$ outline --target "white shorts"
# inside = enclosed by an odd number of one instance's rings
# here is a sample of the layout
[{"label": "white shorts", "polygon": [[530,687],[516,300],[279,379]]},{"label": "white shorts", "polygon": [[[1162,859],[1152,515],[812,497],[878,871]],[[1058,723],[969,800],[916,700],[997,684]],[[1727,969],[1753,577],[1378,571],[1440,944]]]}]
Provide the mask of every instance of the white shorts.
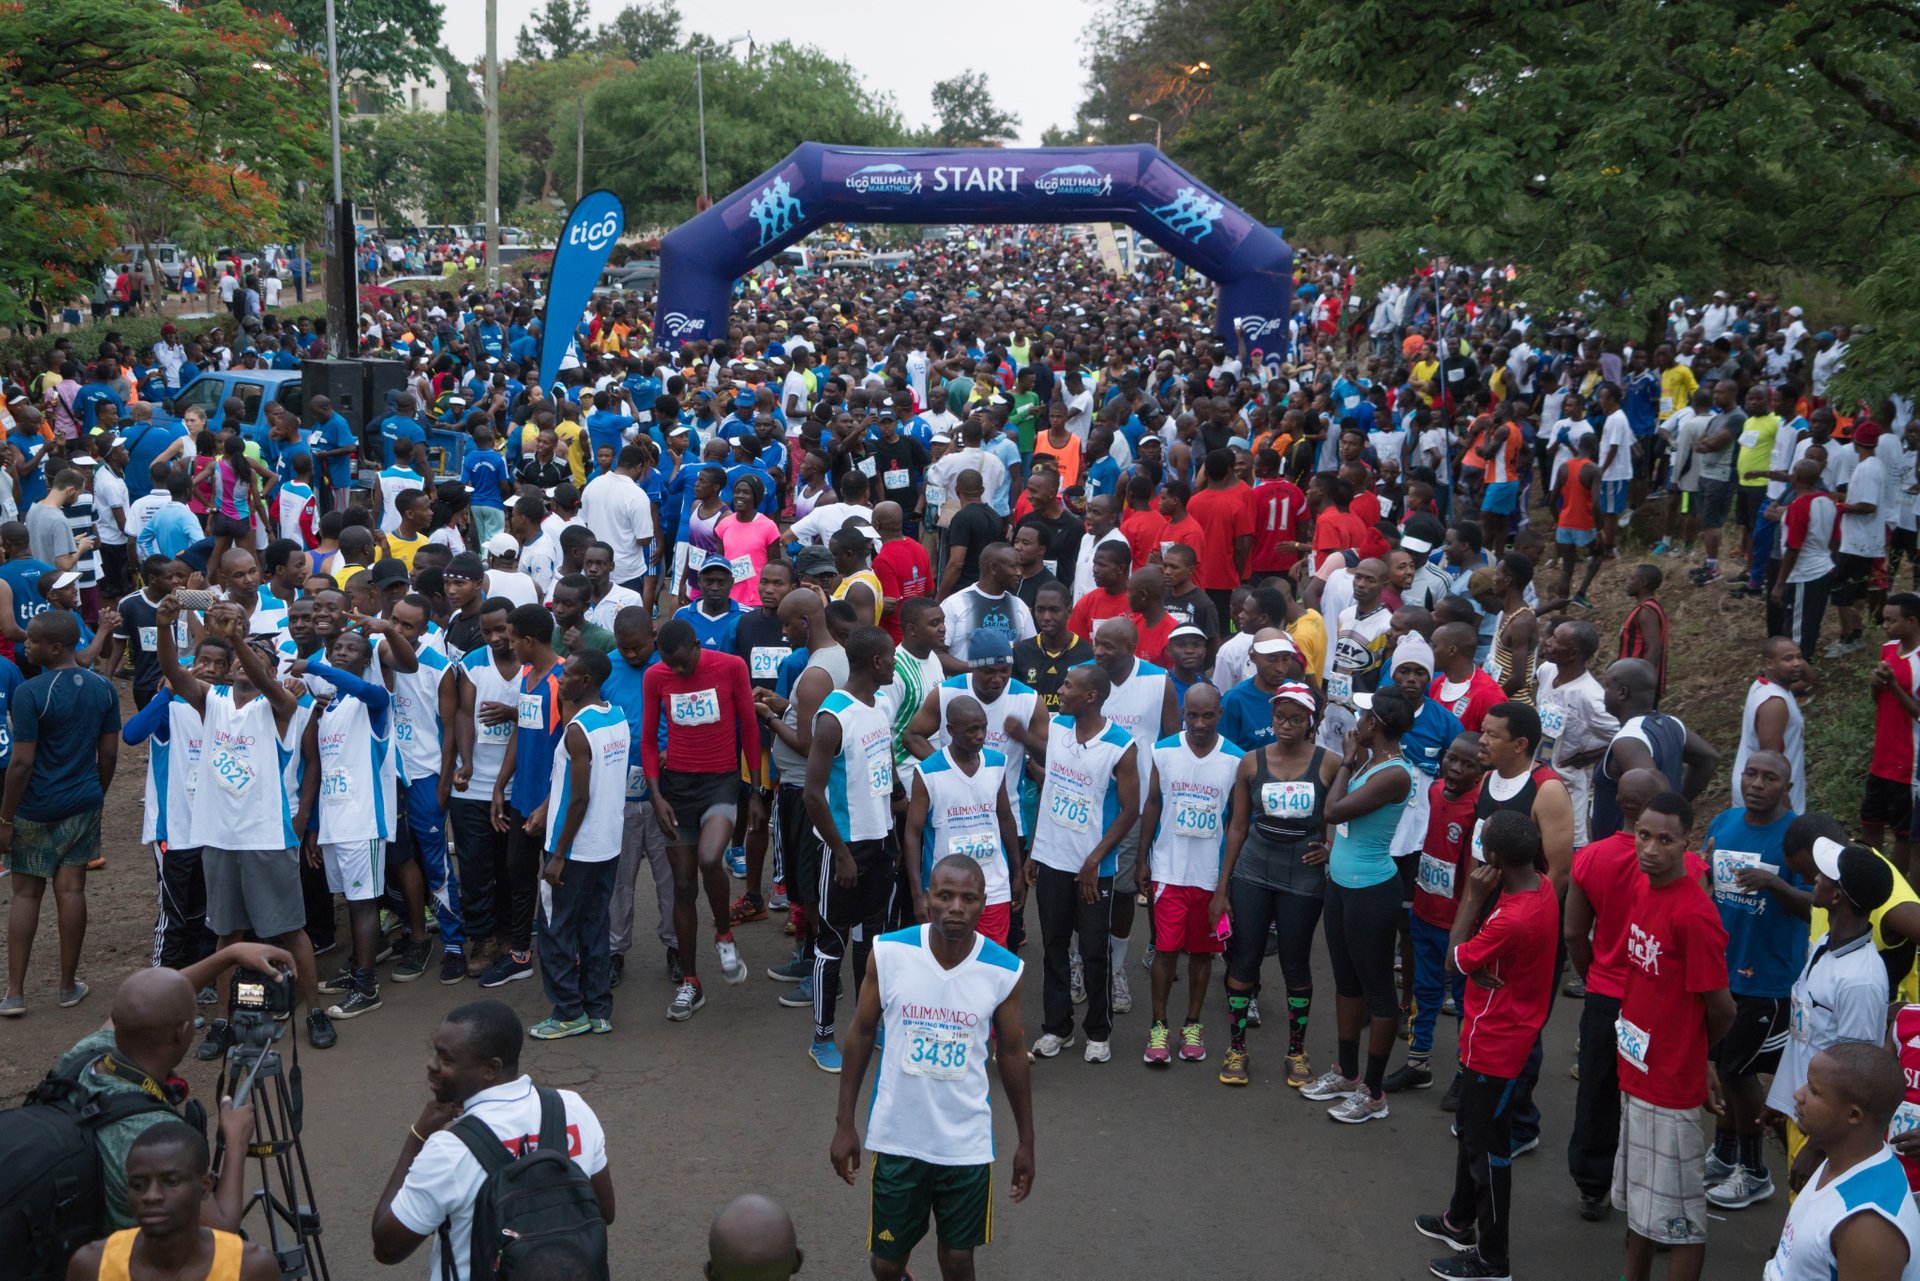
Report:
[{"label": "white shorts", "polygon": [[378,839],[337,843],[321,843],[320,848],[330,892],[342,894],[350,902],[375,900],[383,896],[385,888],[385,842]]}]

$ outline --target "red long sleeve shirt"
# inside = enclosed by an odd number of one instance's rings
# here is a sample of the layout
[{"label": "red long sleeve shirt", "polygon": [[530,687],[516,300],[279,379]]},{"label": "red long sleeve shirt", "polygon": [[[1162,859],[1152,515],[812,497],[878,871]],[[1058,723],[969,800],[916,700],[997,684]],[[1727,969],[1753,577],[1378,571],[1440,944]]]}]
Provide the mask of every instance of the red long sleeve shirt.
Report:
[{"label": "red long sleeve shirt", "polygon": [[663,713],[667,723],[666,766],[676,771],[710,773],[730,772],[739,769],[741,744],[751,744],[758,753],[759,736],[747,666],[737,655],[702,649],[692,674],[684,677],[674,672],[664,661],[648,668],[643,675],[643,718],[640,742],[643,769],[649,778],[657,778],[663,765],[659,730]]}]

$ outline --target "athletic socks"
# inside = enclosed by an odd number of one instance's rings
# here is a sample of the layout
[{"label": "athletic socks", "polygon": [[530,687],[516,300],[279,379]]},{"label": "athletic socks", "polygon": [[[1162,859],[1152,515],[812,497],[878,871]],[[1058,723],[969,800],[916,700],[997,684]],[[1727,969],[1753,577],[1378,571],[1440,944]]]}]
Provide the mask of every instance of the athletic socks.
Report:
[{"label": "athletic socks", "polygon": [[1287,1000],[1289,1034],[1288,1055],[1298,1055],[1304,1052],[1304,1042],[1312,1000],[1311,990],[1303,994],[1288,993]]},{"label": "athletic socks", "polygon": [[1369,1097],[1377,1099],[1383,1095],[1383,1082],[1387,1064],[1387,1056],[1376,1056],[1369,1053],[1363,1083]]},{"label": "athletic socks", "polygon": [[1337,1041],[1337,1065],[1341,1076],[1349,1081],[1359,1077],[1359,1039],[1349,1040],[1342,1039]]},{"label": "athletic socks", "polygon": [[1767,1171],[1764,1147],[1764,1131],[1750,1134],[1739,1134],[1737,1144],[1739,1159],[1739,1164],[1756,1174],[1764,1175]]},{"label": "athletic socks", "polygon": [[1230,1023],[1230,1041],[1232,1049],[1244,1052],[1248,1019],[1248,1011],[1252,997],[1248,994],[1229,993],[1227,1000]]},{"label": "athletic socks", "polygon": [[1715,1157],[1728,1166],[1738,1163],[1738,1135],[1726,1126],[1716,1126],[1712,1150]]},{"label": "athletic socks", "polygon": [[1129,938],[1110,937],[1109,944],[1111,968],[1110,973],[1117,974],[1124,973],[1124,966],[1128,949]]}]

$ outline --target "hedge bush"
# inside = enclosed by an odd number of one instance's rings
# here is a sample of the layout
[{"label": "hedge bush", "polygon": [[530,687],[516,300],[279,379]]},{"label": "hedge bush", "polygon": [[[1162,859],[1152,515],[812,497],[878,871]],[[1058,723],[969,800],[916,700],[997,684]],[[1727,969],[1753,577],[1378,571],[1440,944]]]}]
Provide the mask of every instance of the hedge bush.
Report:
[{"label": "hedge bush", "polygon": [[[57,339],[69,339],[72,350],[84,359],[93,360],[108,332],[119,332],[124,346],[133,350],[159,343],[162,324],[173,323],[185,341],[197,340],[216,327],[222,329],[231,340],[234,328],[232,318],[224,313],[199,319],[178,319],[149,314],[108,318],[102,322],[51,334],[27,335],[16,334],[0,340],[0,369],[16,363],[37,364],[44,353],[52,349]],[[276,307],[274,314],[283,321],[300,318],[313,319],[325,317],[325,301],[316,295],[303,303]]]}]

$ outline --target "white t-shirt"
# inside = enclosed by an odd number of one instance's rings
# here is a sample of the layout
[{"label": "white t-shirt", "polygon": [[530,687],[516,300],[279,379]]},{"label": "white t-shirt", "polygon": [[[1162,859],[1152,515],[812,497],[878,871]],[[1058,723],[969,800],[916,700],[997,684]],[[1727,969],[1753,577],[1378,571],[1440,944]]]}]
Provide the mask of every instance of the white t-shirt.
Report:
[{"label": "white t-shirt", "polygon": [[1874,512],[1862,514],[1849,513],[1841,515],[1841,553],[1874,558],[1884,556],[1886,549],[1886,530],[1889,502],[1886,468],[1876,456],[1858,460],[1846,485],[1847,504],[1874,504]]},{"label": "white t-shirt", "polygon": [[166,489],[156,489],[136,500],[126,507],[127,517],[126,535],[136,540],[155,512],[172,500]]},{"label": "white t-shirt", "polygon": [[1090,391],[1084,390],[1078,395],[1064,394],[1064,403],[1068,411],[1066,426],[1084,445],[1087,441],[1093,417],[1093,397]]},{"label": "white t-shirt", "polygon": [[805,413],[811,408],[812,393],[810,385],[804,373],[796,369],[787,373],[783,381],[781,396],[781,406],[784,411],[788,410],[790,402],[797,399],[798,403],[798,412]]},{"label": "white t-shirt", "polygon": [[[1603,482],[1631,480],[1634,470],[1632,451],[1633,438],[1630,424],[1624,410],[1616,410],[1607,417],[1603,426],[1600,456],[1605,465],[1601,478]],[[1607,462],[1609,449],[1615,451],[1611,461]]]},{"label": "white t-shirt", "polygon": [[123,478],[106,467],[95,468],[93,489],[97,531],[100,543],[107,546],[121,546],[127,543],[129,537],[112,515],[114,508],[127,512],[129,504],[129,492]]},{"label": "white t-shirt", "polygon": [[795,521],[788,533],[804,543],[815,542],[824,543],[844,526],[850,518],[858,517],[862,521],[870,524],[872,520],[872,509],[864,505],[835,502],[816,506],[806,515]]},{"label": "white t-shirt", "polygon": [[[436,1281],[443,1276],[438,1228],[448,1223],[455,1281],[468,1281],[474,1203],[486,1182],[485,1170],[460,1138],[446,1129],[429,1135],[392,1202],[392,1214],[408,1231],[433,1238],[428,1275]],[[481,1118],[516,1156],[524,1145],[538,1146],[541,1100],[529,1075],[478,1093],[465,1102],[465,1115]],[[607,1167],[605,1135],[596,1115],[576,1092],[558,1090],[565,1109],[570,1157],[590,1179]]]},{"label": "white t-shirt", "polygon": [[580,519],[598,538],[613,546],[614,564],[613,577],[616,582],[625,582],[642,575],[647,567],[647,547],[656,534],[650,498],[633,478],[616,472],[595,476],[582,490]]},{"label": "white t-shirt", "polygon": [[524,573],[489,568],[486,575],[487,595],[502,597],[509,600],[516,606],[541,603],[539,590],[533,579]]}]

